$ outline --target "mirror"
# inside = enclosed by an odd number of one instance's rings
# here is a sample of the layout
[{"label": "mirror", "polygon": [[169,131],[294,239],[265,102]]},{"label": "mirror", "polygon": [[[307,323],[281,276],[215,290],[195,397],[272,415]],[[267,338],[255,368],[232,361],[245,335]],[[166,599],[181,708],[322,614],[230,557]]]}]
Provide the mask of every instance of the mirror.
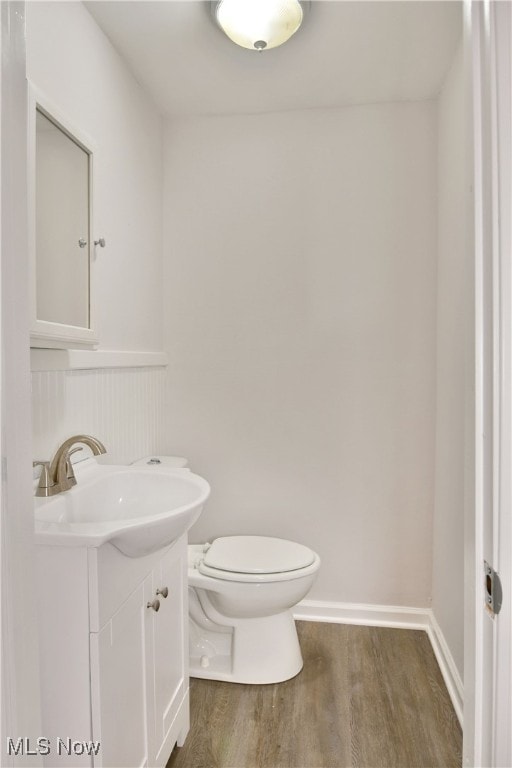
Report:
[{"label": "mirror", "polygon": [[38,109],[36,115],[36,310],[38,319],[68,325],[89,328],[89,243],[89,154]]},{"label": "mirror", "polygon": [[32,294],[33,316],[30,345],[41,347],[72,347],[91,346],[97,342],[92,327],[91,277],[93,249],[91,226],[92,208],[92,151],[90,143],[63,122],[62,118],[42,104],[42,99],[34,97],[32,108],[32,162],[28,162],[32,178]]}]

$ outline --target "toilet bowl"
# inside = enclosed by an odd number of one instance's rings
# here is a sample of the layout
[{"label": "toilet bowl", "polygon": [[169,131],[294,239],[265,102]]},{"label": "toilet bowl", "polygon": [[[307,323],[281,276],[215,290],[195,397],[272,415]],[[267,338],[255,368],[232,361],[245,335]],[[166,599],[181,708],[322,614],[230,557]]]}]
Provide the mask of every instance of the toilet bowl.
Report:
[{"label": "toilet bowl", "polygon": [[313,583],[320,565],[320,557],[305,546],[287,540],[260,536],[229,536],[216,539],[210,544],[188,545],[190,675],[202,678],[252,684],[277,683],[293,677],[302,669],[303,661],[291,609],[307,594]]}]

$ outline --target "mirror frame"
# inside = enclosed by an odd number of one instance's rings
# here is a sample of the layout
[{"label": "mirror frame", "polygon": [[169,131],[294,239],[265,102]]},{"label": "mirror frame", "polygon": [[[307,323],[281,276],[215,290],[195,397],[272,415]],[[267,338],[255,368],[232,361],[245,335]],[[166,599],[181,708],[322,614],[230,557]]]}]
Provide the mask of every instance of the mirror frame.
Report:
[{"label": "mirror frame", "polygon": [[[30,346],[38,348],[91,348],[97,346],[98,338],[95,329],[94,275],[93,214],[93,157],[96,150],[95,143],[82,131],[73,126],[54,104],[29,82],[28,93],[28,112],[27,116],[28,132],[27,142],[28,152],[28,239],[30,266]],[[38,110],[87,153],[89,160],[89,225],[88,242],[89,264],[89,324],[88,328],[37,319],[36,280],[36,124],[36,114]]]}]

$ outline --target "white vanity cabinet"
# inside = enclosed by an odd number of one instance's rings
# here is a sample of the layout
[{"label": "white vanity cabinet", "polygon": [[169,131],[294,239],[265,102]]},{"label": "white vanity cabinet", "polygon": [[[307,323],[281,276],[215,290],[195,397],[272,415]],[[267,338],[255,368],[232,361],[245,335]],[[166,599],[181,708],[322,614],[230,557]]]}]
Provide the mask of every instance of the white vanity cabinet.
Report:
[{"label": "white vanity cabinet", "polygon": [[[97,548],[38,547],[41,642],[44,662],[43,687],[43,728],[51,746],[51,753],[44,759],[47,766],[87,765],[96,768],[162,767],[166,764],[175,743],[183,745],[189,726],[188,672],[187,542],[184,535],[169,548],[144,557],[128,558],[108,543]],[[86,742],[101,743],[97,755],[70,753],[60,744],[69,744],[69,738],[72,744]]]},{"label": "white vanity cabinet", "polygon": [[[147,668],[148,675],[153,673],[152,682],[148,689],[148,701],[154,701],[154,715],[151,719],[155,729],[148,734],[150,754],[155,756],[155,764],[165,764],[175,742],[182,746],[189,728],[188,709],[188,697],[183,714],[187,732],[180,721],[182,732],[174,732],[172,726],[182,705],[185,694],[188,694],[188,634],[187,551],[186,545],[178,560],[172,553],[162,558],[157,569],[152,572],[152,577],[145,582],[146,626],[150,625],[147,636],[147,644],[149,664]],[[158,596],[160,607],[158,613],[146,606],[154,599],[158,591],[163,589],[168,589],[167,597]]]},{"label": "white vanity cabinet", "polygon": [[146,701],[151,700],[146,695],[146,681],[150,682],[152,677],[146,651],[145,632],[146,616],[143,610],[144,589],[142,584],[123,605],[101,631],[90,635],[92,702],[92,738],[102,744],[95,765],[142,766],[148,764],[148,753],[146,733],[147,726]]}]

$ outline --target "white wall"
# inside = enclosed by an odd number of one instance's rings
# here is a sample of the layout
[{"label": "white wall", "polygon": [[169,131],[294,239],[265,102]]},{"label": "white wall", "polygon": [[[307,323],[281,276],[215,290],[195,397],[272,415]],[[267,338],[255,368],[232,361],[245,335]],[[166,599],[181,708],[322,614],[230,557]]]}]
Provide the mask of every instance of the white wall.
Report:
[{"label": "white wall", "polygon": [[438,162],[439,184],[438,211],[438,260],[436,452],[433,579],[433,609],[461,677],[463,673],[464,641],[464,411],[466,330],[467,326],[465,298],[467,265],[465,241],[465,121],[462,45],[458,51],[439,98],[438,119]]},{"label": "white wall", "polygon": [[165,133],[164,242],[165,349],[171,356],[166,450],[189,456],[194,467],[212,482],[212,496],[191,537],[196,541],[227,533],[255,533],[287,537],[311,545],[321,556],[323,565],[311,598],[340,601],[427,606],[431,591],[433,487],[434,483],[436,255],[436,102],[419,102],[261,115],[171,121]]},{"label": "white wall", "polygon": [[[161,120],[155,106],[133,77],[108,40],[82,4],[74,2],[37,2],[27,4],[27,74],[29,79],[69,122],[94,141],[94,238],[106,237],[106,249],[98,249],[95,266],[96,316],[101,349],[130,350],[158,350],[162,348],[161,280],[162,276],[162,149]],[[75,433],[89,432],[103,440],[113,460],[130,461],[144,454],[159,452],[163,405],[163,370],[138,368],[127,370],[75,371],[33,374],[32,391],[34,433],[33,458],[48,459],[63,439]]]},{"label": "white wall", "polygon": [[155,106],[130,73],[106,37],[80,2],[33,2],[27,4],[27,77],[56,107],[69,122],[91,138],[98,147],[94,157],[94,238],[106,238],[107,248],[98,250],[95,269],[96,311],[100,348],[125,350],[160,349],[162,328],[161,301],[161,121]]},{"label": "white wall", "polygon": [[[163,372],[144,370],[33,374],[34,453],[45,459],[71,431],[91,431],[106,442],[119,460],[132,460],[141,452],[183,452],[213,484],[212,499],[192,536],[197,540],[224,533],[250,532],[280,535],[309,543],[322,555],[323,567],[312,597],[344,601],[428,605],[431,581],[434,444],[437,440],[434,605],[438,619],[458,659],[459,624],[446,597],[450,541],[459,535],[459,517],[442,514],[452,498],[459,498],[458,409],[450,410],[453,381],[450,365],[459,372],[457,311],[450,297],[458,269],[450,261],[450,206],[458,205],[446,180],[459,160],[449,157],[456,139],[453,72],[440,101],[439,131],[440,215],[439,332],[437,430],[434,438],[435,406],[436,217],[436,104],[431,102],[366,106],[335,110],[175,121],[167,127],[165,138],[165,347],[172,359],[167,392],[171,407],[164,423]],[[161,140],[159,115],[81,3],[29,3],[27,37],[28,76],[58,108],[97,143],[95,189],[95,236],[106,236],[108,248],[100,252],[97,263],[100,348],[155,349],[161,348]],[[458,471],[448,474],[446,460],[453,458]]]}]

